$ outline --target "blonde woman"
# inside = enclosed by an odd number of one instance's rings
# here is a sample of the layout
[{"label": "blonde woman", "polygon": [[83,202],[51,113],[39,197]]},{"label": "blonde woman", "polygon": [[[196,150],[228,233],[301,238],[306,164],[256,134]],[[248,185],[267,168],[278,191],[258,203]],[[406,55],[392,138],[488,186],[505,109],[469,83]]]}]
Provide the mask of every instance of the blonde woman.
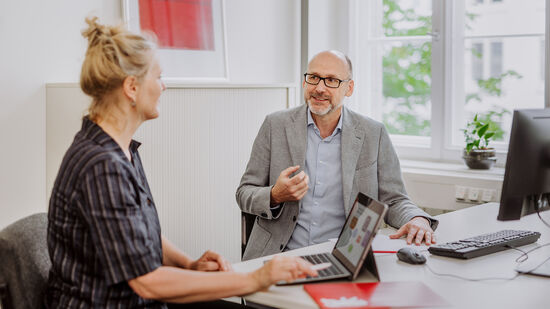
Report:
[{"label": "blonde woman", "polygon": [[[317,275],[307,262],[294,257],[276,257],[254,273],[232,273],[230,264],[218,254],[208,251],[197,260],[191,259],[162,236],[155,204],[147,182],[138,151],[139,143],[131,138],[143,122],[158,117],[159,98],[165,87],[161,79],[161,70],[156,56],[154,43],[143,36],[129,32],[122,27],[112,27],[99,24],[97,18],[85,19],[89,27],[82,34],[89,42],[82,69],[80,84],[83,92],[93,98],[88,115],[83,118],[82,127],[65,155],[55,182],[49,206],[48,246],[52,265],[45,300],[47,308],[166,308],[168,303],[182,303],[203,302],[236,295],[243,295],[263,289],[280,280],[290,281],[305,275]],[[192,304],[192,306],[240,306],[236,304],[218,301]]]}]

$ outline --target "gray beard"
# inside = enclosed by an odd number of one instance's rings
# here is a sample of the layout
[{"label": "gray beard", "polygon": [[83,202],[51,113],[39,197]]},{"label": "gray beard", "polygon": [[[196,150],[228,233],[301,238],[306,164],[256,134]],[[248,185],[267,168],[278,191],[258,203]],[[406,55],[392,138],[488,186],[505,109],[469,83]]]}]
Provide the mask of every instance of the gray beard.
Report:
[{"label": "gray beard", "polygon": [[333,110],[334,110],[334,107],[331,103],[326,109],[319,111],[321,110],[314,109],[309,101],[307,101],[307,105],[308,105],[310,111],[314,114],[319,116],[323,116],[329,113]]},{"label": "gray beard", "polygon": [[343,102],[338,105],[339,106],[334,106],[333,104],[329,104],[329,105],[326,109],[321,111],[313,109],[309,100],[306,102],[308,106],[310,111],[314,114],[320,116],[324,116],[337,109],[343,105]]}]

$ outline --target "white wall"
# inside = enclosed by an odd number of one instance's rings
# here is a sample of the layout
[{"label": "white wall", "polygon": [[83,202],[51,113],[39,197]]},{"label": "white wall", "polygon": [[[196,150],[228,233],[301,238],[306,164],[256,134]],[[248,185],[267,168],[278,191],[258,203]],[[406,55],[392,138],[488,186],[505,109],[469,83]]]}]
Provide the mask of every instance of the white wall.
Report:
[{"label": "white wall", "polygon": [[309,5],[308,27],[309,31],[308,46],[308,59],[321,51],[334,49],[339,50],[345,53],[349,53],[349,34],[347,30],[349,21],[348,14],[349,1],[335,0],[310,0]]},{"label": "white wall", "polygon": [[[160,115],[158,119],[146,122],[135,134],[135,139],[141,142],[140,154],[156,205],[164,236],[192,257],[199,257],[206,249],[213,249],[232,262],[239,262],[241,253],[240,212],[235,199],[235,191],[247,164],[254,139],[260,126],[267,114],[286,108],[293,99],[294,87],[267,85],[262,86],[199,88],[169,87],[162,95],[160,101]],[[64,153],[81,124],[80,117],[87,104],[87,99],[77,84],[48,84],[46,92],[47,102],[47,187],[50,191]]]},{"label": "white wall", "polygon": [[118,2],[110,0],[85,0],[73,1],[52,0],[48,1],[35,0],[31,1],[0,1],[0,93],[2,97],[0,115],[1,148],[0,157],[0,228],[17,219],[32,213],[46,210],[45,169],[45,83],[49,81],[76,81],[85,46],[85,42],[79,34],[84,25],[84,17],[91,13],[99,16],[104,22],[111,23],[119,20],[120,12]]},{"label": "white wall", "polygon": [[[0,1],[0,93],[2,97],[0,115],[0,199],[0,228],[20,218],[35,212],[47,210],[45,127],[45,82],[77,82],[86,44],[80,34],[86,16],[97,15],[103,23],[113,24],[121,21],[121,2],[117,0],[30,0],[26,1]],[[300,47],[299,16],[300,2],[292,0],[229,0],[225,2],[230,83],[296,83],[298,79]]]}]

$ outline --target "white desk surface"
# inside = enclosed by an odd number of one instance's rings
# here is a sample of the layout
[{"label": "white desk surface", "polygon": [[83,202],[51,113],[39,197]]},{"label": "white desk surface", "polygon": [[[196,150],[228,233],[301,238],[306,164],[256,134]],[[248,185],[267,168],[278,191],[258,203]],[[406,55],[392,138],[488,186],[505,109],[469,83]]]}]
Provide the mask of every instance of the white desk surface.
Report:
[{"label": "white desk surface", "polygon": [[[382,282],[405,281],[421,281],[447,301],[451,307],[458,308],[550,308],[550,278],[530,275],[521,275],[512,280],[468,281],[434,274],[424,265],[411,265],[398,261],[395,254],[374,254]],[[537,231],[542,234],[537,243],[521,247],[525,251],[550,242],[550,228],[544,225],[535,214],[524,217],[518,221],[496,221],[499,203],[489,203],[437,216],[440,222],[436,232],[438,243],[442,243],[505,229],[520,229]],[[462,260],[431,255],[427,252],[423,252],[428,258],[427,264],[436,272],[454,274],[469,278],[488,278],[492,277],[509,278],[515,276],[516,258],[522,254],[512,249],[468,260]],[[269,290],[252,294],[245,297],[249,301],[279,308],[319,308],[300,285],[283,287],[271,286]],[[331,251],[334,243],[327,242],[322,244],[283,253],[290,255],[299,255]],[[269,256],[232,265],[236,271],[249,271],[259,268]],[[550,257],[550,248],[546,247],[529,254],[531,260],[535,258],[535,252]],[[358,281],[374,281],[370,274],[363,274]],[[546,221],[550,221],[550,211],[540,213]],[[391,234],[393,229],[382,229],[379,234]]]}]

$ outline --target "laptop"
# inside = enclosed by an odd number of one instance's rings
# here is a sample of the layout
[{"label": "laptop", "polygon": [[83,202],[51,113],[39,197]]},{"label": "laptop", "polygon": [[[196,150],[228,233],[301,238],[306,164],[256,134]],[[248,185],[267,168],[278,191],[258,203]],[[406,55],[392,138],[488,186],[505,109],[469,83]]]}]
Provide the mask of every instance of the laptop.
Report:
[{"label": "laptop", "polygon": [[319,276],[302,278],[291,282],[280,281],[276,284],[280,285],[300,284],[337,279],[342,279],[355,280],[360,272],[364,263],[370,272],[379,279],[378,273],[371,248],[372,242],[388,208],[388,206],[359,192],[356,199],[341,231],[338,239],[332,252],[301,256],[304,259],[314,264],[331,263],[330,267],[318,271]]}]

